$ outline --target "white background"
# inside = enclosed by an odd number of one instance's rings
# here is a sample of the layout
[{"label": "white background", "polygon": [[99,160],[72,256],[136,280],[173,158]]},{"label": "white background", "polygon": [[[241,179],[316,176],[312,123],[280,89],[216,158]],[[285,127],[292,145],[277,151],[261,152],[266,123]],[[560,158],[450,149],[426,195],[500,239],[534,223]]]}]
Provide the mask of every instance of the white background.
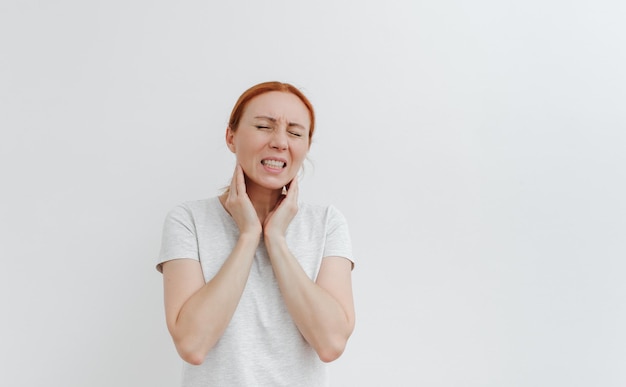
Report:
[{"label": "white background", "polygon": [[357,265],[353,274],[358,324],[344,356],[330,366],[335,386],[626,386],[626,155],[626,6],[620,1],[268,1],[3,1],[0,5],[0,255],[0,386],[176,386],[181,366],[164,324],[161,277],[154,268],[164,215],[179,202],[212,196],[228,183],[234,163],[222,140],[230,109],[241,92],[255,83],[272,79],[291,82],[308,94],[318,112],[318,127],[301,190],[304,201],[335,204],[349,219]]}]

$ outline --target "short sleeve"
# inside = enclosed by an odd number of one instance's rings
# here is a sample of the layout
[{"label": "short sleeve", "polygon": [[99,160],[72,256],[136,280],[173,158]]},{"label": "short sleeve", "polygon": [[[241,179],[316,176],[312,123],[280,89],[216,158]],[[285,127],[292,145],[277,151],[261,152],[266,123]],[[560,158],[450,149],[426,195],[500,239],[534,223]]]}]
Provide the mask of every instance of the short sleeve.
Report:
[{"label": "short sleeve", "polygon": [[326,239],[323,253],[323,257],[337,256],[346,258],[352,262],[352,266],[354,267],[354,259],[352,253],[351,239],[350,236],[347,222],[342,213],[333,206],[328,207],[326,230]]},{"label": "short sleeve", "polygon": [[183,204],[176,207],[168,213],[164,221],[160,252],[156,268],[160,272],[162,272],[162,264],[170,260],[185,258],[194,259],[199,261],[198,246],[195,223],[192,215],[189,209]]}]

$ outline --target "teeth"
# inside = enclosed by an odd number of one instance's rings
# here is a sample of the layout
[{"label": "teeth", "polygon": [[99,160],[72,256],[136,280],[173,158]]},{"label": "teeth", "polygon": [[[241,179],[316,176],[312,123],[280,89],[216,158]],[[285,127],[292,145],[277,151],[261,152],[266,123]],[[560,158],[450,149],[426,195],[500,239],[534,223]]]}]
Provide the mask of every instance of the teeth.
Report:
[{"label": "teeth", "polygon": [[285,164],[284,162],[275,160],[262,160],[262,164],[263,164],[271,168],[283,168]]}]

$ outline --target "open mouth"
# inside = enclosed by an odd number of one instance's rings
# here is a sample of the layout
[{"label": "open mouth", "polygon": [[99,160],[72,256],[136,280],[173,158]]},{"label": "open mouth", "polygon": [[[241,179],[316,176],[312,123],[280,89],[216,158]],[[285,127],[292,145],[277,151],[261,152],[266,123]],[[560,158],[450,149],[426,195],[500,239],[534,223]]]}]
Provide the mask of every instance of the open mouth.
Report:
[{"label": "open mouth", "polygon": [[261,163],[265,166],[275,169],[281,169],[285,167],[286,165],[286,163],[282,161],[269,159],[266,159],[261,161]]}]

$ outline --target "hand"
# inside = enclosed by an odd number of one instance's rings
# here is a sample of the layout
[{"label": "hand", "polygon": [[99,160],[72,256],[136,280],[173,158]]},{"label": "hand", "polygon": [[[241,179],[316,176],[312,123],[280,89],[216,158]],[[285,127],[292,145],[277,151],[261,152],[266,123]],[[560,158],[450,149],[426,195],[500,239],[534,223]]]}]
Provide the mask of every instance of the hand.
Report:
[{"label": "hand", "polygon": [[236,165],[229,191],[224,204],[226,209],[232,217],[239,228],[240,234],[249,233],[252,235],[261,235],[262,227],[255,209],[249,197],[246,192],[246,188],[243,170],[240,164]]},{"label": "hand", "polygon": [[266,239],[281,237],[285,236],[287,228],[297,213],[298,209],[297,198],[298,200],[298,186],[297,177],[295,177],[288,186],[286,195],[282,196],[272,211],[267,216],[264,223],[263,230]]}]

